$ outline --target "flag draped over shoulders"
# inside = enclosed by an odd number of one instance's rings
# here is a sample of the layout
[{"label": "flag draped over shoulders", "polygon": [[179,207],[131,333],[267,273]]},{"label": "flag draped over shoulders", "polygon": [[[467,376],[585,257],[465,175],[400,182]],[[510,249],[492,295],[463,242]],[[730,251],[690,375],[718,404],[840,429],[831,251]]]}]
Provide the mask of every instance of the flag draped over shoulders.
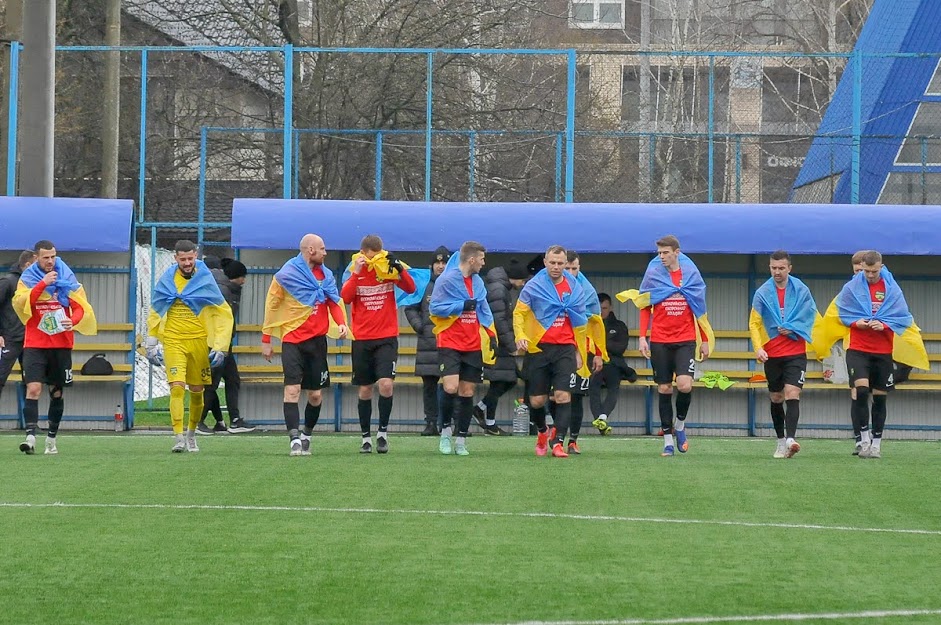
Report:
[{"label": "flag draped over shoulders", "polygon": [[670,273],[657,256],[651,260],[646,270],[639,289],[631,289],[616,294],[616,298],[621,302],[632,301],[638,309],[644,309],[657,304],[678,293],[684,297],[691,309],[696,320],[696,359],[701,360],[702,356],[699,348],[704,340],[710,344],[711,351],[715,351],[715,335],[707,316],[706,297],[706,287],[700,271],[693,261],[681,252],[678,257],[682,277],[681,286],[673,285]]},{"label": "flag draped over shoulders", "polygon": [[[354,264],[358,257],[363,257],[365,261],[365,267],[373,270],[379,280],[390,281],[395,281],[400,278],[399,271],[391,267],[388,258],[389,254],[387,250],[382,250],[375,255],[371,259],[366,257],[362,252],[358,252],[352,255],[351,260],[344,271],[341,281],[346,282],[352,274]],[[405,263],[400,261],[405,271],[411,268]]]},{"label": "flag draped over shoulders", "polygon": [[[53,270],[58,274],[55,282],[45,288],[39,299],[44,300],[56,299],[65,308],[69,308],[73,302],[83,309],[84,314],[81,320],[72,329],[84,335],[97,335],[97,320],[93,309],[87,298],[84,288],[77,280],[75,274],[61,258],[56,258]],[[32,316],[32,309],[30,301],[30,294],[33,288],[44,279],[46,274],[36,262],[22,272],[13,300],[14,311],[25,325]]]},{"label": "flag draped over shoulders", "polygon": [[[436,336],[453,325],[463,313],[464,302],[471,297],[468,293],[459,263],[459,254],[452,254],[442,274],[436,279],[432,292],[429,309],[431,322],[435,325],[433,331]],[[483,279],[477,274],[472,274],[472,282],[473,298],[476,302],[476,315],[480,328],[481,350],[485,364],[495,364],[495,354],[490,346],[490,336],[496,337],[493,315],[487,300],[487,293]]]},{"label": "flag draped over shoulders", "polygon": [[394,288],[396,304],[399,307],[414,305],[419,303],[424,296],[426,288],[431,280],[431,269],[421,269],[409,268],[408,272],[415,284],[415,291],[412,293],[407,293],[401,289],[396,285]]},{"label": "flag draped over shoulders", "polygon": [[588,349],[593,354],[596,348],[606,363],[609,359],[606,347],[607,335],[601,315],[600,301],[596,290],[584,274],[580,271],[575,278],[581,288],[587,317],[586,333],[591,344]]},{"label": "flag draped over shoulders", "polygon": [[517,340],[528,340],[528,353],[539,352],[538,344],[548,329],[558,317],[564,314],[568,316],[575,335],[577,349],[582,359],[582,366],[577,373],[585,378],[591,374],[587,364],[587,334],[588,314],[586,310],[583,288],[573,276],[567,272],[563,272],[562,278],[567,282],[571,293],[564,300],[560,298],[555,286],[546,269],[541,269],[521,290],[514,312],[514,330]]},{"label": "flag draped over shoulders", "polygon": [[919,328],[915,322],[901,289],[888,268],[883,267],[880,274],[886,288],[885,296],[878,310],[873,314],[871,297],[868,283],[862,271],[846,283],[827,309],[814,340],[814,351],[821,357],[829,353],[833,343],[848,338],[850,326],[859,320],[878,320],[887,326],[896,336],[893,346],[893,360],[913,367],[928,370],[929,362]]},{"label": "flag draped over shoulders", "polygon": [[781,334],[779,329],[789,330],[797,337],[803,338],[811,349],[814,334],[822,318],[817,310],[816,303],[808,287],[799,279],[789,275],[785,291],[783,319],[778,298],[777,286],[771,277],[757,289],[753,298],[749,322],[749,326],[753,333],[752,339],[756,350]]},{"label": "flag draped over shoulders", "polygon": [[200,260],[196,260],[193,276],[183,286],[182,290],[178,290],[175,279],[179,266],[174,265],[167,269],[156,283],[151,301],[150,334],[162,340],[169,308],[178,300],[188,307],[200,321],[207,333],[207,343],[213,349],[224,351],[230,345],[233,326],[233,315],[208,267]]},{"label": "flag draped over shoulders", "polygon": [[[345,311],[333,272],[325,266],[321,266],[324,276],[323,281],[316,279],[310,266],[300,253],[285,263],[272,279],[265,302],[265,312],[262,333],[280,339],[305,323],[310,316],[315,306],[331,301],[339,305],[345,323]],[[328,337],[338,338],[338,326],[329,312],[330,326]]]}]

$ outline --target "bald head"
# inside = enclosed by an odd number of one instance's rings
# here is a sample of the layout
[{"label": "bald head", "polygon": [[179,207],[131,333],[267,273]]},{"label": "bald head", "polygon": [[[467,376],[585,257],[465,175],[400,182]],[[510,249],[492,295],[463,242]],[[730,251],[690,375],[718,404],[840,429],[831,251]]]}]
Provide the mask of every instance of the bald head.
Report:
[{"label": "bald head", "polygon": [[308,233],[301,240],[299,247],[300,252],[308,264],[312,266],[323,264],[326,255],[326,251],[323,239],[318,235]]}]

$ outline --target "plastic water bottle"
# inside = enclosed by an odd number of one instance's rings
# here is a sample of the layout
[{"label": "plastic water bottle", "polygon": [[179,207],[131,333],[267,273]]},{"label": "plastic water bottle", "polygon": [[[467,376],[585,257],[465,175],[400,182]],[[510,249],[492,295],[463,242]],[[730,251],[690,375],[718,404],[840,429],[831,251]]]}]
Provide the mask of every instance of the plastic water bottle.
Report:
[{"label": "plastic water bottle", "polygon": [[514,435],[526,435],[529,433],[530,415],[530,410],[527,404],[521,398],[514,401],[514,407],[512,433]]},{"label": "plastic water bottle", "polygon": [[114,432],[123,432],[125,428],[124,427],[124,416],[122,408],[120,404],[118,404],[115,411],[114,418]]}]

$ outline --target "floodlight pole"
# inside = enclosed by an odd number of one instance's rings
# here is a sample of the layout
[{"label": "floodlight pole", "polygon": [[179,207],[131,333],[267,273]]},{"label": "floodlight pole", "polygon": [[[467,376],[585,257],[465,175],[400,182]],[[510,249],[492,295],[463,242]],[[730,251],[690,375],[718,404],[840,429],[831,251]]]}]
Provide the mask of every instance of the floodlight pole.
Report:
[{"label": "floodlight pole", "polygon": [[56,9],[55,0],[30,0],[24,3],[23,26],[22,102],[21,107],[20,152],[21,156],[20,177],[20,196],[53,197],[54,125],[54,82],[55,60],[54,54]]}]

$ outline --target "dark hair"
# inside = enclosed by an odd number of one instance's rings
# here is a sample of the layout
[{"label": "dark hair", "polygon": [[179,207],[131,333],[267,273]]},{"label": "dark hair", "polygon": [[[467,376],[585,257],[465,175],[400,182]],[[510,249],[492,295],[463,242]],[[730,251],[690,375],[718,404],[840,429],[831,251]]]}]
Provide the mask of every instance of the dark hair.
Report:
[{"label": "dark hair", "polygon": [[610,295],[604,292],[600,292],[602,293],[598,293],[599,303],[603,303],[605,302],[612,303],[612,300]]},{"label": "dark hair", "polygon": [[883,261],[881,253],[875,250],[868,250],[862,255],[861,262],[866,265],[873,266]]},{"label": "dark hair", "polygon": [[187,240],[178,240],[174,247],[174,253],[185,253],[196,252],[197,248],[196,244],[191,241]]},{"label": "dark hair", "polygon": [[572,250],[567,250],[566,253],[567,258],[567,262],[571,263],[572,262],[579,259],[579,255],[576,251]]},{"label": "dark hair", "polygon": [[658,248],[661,247],[670,247],[675,251],[680,249],[680,244],[678,239],[675,235],[669,234],[662,237],[655,242],[655,244]]},{"label": "dark hair", "polygon": [[20,253],[18,260],[17,265],[20,269],[25,269],[27,265],[34,261],[37,255],[35,251],[31,250],[25,250]]},{"label": "dark hair", "polygon": [[34,247],[34,251],[37,255],[40,250],[48,250],[55,249],[55,245],[51,241],[47,240],[40,240],[35,243]]},{"label": "dark hair", "polygon": [[371,234],[366,236],[362,239],[360,247],[361,251],[371,251],[378,252],[383,249],[383,244],[382,239],[377,235]]},{"label": "dark hair", "polygon": [[479,253],[485,253],[486,249],[482,244],[475,241],[468,241],[463,243],[460,249],[460,255],[459,260],[462,262],[467,262],[471,257],[476,255]]},{"label": "dark hair", "polygon": [[786,260],[790,265],[791,261],[789,254],[785,250],[777,250],[770,255],[770,260],[775,261]]},{"label": "dark hair", "polygon": [[567,254],[566,250],[563,246],[559,245],[552,245],[546,250],[545,255],[546,257],[550,254],[554,254],[558,253]]}]

